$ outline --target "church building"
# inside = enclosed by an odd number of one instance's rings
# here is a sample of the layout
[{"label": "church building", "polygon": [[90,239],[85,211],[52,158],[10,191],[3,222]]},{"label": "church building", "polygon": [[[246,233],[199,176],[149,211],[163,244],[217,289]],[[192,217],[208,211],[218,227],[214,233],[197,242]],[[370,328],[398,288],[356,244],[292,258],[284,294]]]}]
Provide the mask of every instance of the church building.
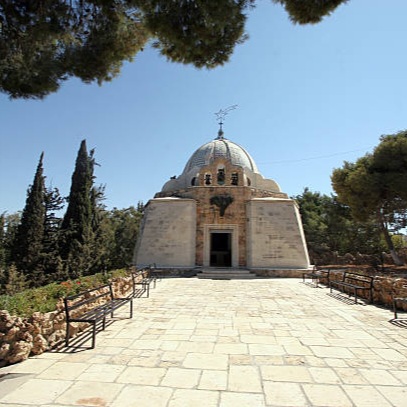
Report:
[{"label": "church building", "polygon": [[160,268],[174,270],[193,270],[198,271],[212,269],[248,270],[253,273],[272,275],[280,270],[302,270],[310,268],[309,259],[300,216],[296,202],[288,197],[274,180],[264,178],[260,173],[253,159],[243,147],[225,138],[221,126],[217,138],[199,147],[192,155],[186,164],[182,174],[177,177],[172,177],[146,206],[135,251],[134,264],[139,267],[154,263]]}]

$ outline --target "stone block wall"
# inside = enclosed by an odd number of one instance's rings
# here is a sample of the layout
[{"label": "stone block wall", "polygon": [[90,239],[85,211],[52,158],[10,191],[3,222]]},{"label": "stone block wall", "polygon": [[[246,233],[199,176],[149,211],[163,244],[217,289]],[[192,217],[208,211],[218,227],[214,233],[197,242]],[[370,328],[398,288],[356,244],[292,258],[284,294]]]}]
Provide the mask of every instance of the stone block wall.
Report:
[{"label": "stone block wall", "polygon": [[168,198],[158,198],[149,201],[146,207],[135,253],[134,262],[139,268],[154,263],[158,266],[177,267],[194,267],[195,261],[196,209],[194,200],[190,199]]},{"label": "stone block wall", "polygon": [[249,268],[271,268],[306,269],[310,266],[309,261],[307,248],[298,209],[294,201],[290,199],[262,198],[255,198],[248,202],[247,207],[247,228],[248,260],[247,264]]}]

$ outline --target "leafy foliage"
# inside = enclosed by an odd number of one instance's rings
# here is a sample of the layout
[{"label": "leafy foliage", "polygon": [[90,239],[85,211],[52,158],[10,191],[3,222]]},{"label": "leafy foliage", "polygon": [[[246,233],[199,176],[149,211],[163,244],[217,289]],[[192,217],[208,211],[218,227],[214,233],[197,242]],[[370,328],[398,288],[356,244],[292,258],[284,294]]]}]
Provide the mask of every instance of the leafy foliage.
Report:
[{"label": "leafy foliage", "polygon": [[27,288],[28,283],[25,278],[24,274],[23,274],[19,272],[14,264],[11,264],[7,271],[7,281],[5,285],[5,289],[8,294],[13,295]]},{"label": "leafy foliage", "polygon": [[[12,254],[13,246],[17,232],[18,226],[21,220],[21,214],[19,211],[18,213],[10,214],[4,213],[0,215],[0,224],[1,228],[0,235],[0,248],[1,258],[0,269],[5,270],[6,266],[12,263]],[[2,282],[0,280],[0,285]]]},{"label": "leafy foliage", "polygon": [[[100,84],[117,76],[124,61],[132,61],[135,55],[149,42],[171,61],[194,65],[199,68],[212,68],[227,63],[235,47],[246,39],[245,26],[247,11],[255,5],[255,0],[93,0],[3,0],[0,4],[0,90],[15,98],[42,98],[59,89],[62,82],[71,77],[77,77],[87,83],[95,81]],[[318,22],[348,0],[272,0],[283,5],[289,14],[292,21],[301,24]]]},{"label": "leafy foliage", "polygon": [[283,5],[288,13],[292,22],[300,24],[319,23],[325,16],[329,15],[340,5],[347,2],[349,0],[273,0],[275,3],[279,3]]},{"label": "leafy foliage", "polygon": [[312,192],[306,187],[302,194],[294,197],[299,205],[305,235],[309,251],[313,264],[319,264],[321,258],[328,257],[334,257],[335,252],[342,256],[348,253],[355,255],[359,253],[371,255],[379,255],[384,248],[380,238],[376,224],[372,222],[365,222],[363,223],[352,218],[349,206],[339,202],[336,196],[331,196],[323,195],[318,192]]},{"label": "leafy foliage", "polygon": [[41,263],[44,274],[44,283],[49,283],[55,280],[60,280],[67,277],[63,265],[59,250],[60,234],[61,236],[60,229],[62,221],[61,217],[58,214],[60,213],[64,206],[65,199],[60,194],[58,188],[46,188],[45,195],[45,217],[44,226],[43,247],[43,251],[41,254]]},{"label": "leafy foliage", "polygon": [[205,0],[183,1],[153,0],[155,1],[137,1],[138,6],[143,14],[143,21],[147,29],[156,40],[153,45],[160,50],[161,54],[166,56],[169,60],[186,64],[190,63],[199,68],[212,68],[223,64],[228,61],[230,56],[233,52],[235,45],[245,40],[244,29],[246,18],[244,11],[251,2],[246,0],[234,0],[210,1]]},{"label": "leafy foliage", "polygon": [[345,162],[342,168],[335,169],[331,177],[333,187],[341,201],[350,207],[353,217],[363,222],[374,221],[380,229],[396,264],[401,264],[401,260],[397,257],[390,234],[406,227],[407,223],[407,131],[403,131],[393,135],[382,136],[380,143],[374,150],[372,154],[367,154],[359,159],[354,163]]},{"label": "leafy foliage", "polygon": [[[3,214],[0,214],[0,270],[4,270],[6,263],[6,244],[5,246],[6,240],[5,236],[6,224],[5,213],[1,213]],[[0,285],[1,283],[1,273],[0,275]]]},{"label": "leafy foliage", "polygon": [[121,277],[126,275],[125,269],[118,269],[107,274],[99,273],[91,276],[87,276],[80,279],[70,280],[64,281],[60,283],[52,283],[38,288],[28,289],[15,293],[11,293],[0,295],[0,309],[6,309],[12,314],[16,314],[20,316],[30,316],[34,312],[47,312],[54,311],[58,300],[63,297],[77,293],[80,291],[96,287],[107,282],[110,279]]},{"label": "leafy foliage", "polygon": [[125,267],[131,264],[135,245],[137,238],[142,215],[143,213],[133,207],[122,209],[113,208],[113,210],[107,213],[105,218],[108,231],[110,231],[109,236],[110,237],[105,246],[107,249],[105,266],[109,269],[120,268]]},{"label": "leafy foliage", "polygon": [[37,1],[25,0],[21,1],[3,0],[0,6],[1,27],[0,36],[0,88],[12,97],[34,97],[41,98],[58,89],[61,82],[71,76],[77,76],[86,82],[95,81],[101,82],[110,80],[117,75],[124,60],[130,60],[143,47],[147,40],[147,35],[139,20],[139,14],[129,1],[77,0],[43,0]]}]

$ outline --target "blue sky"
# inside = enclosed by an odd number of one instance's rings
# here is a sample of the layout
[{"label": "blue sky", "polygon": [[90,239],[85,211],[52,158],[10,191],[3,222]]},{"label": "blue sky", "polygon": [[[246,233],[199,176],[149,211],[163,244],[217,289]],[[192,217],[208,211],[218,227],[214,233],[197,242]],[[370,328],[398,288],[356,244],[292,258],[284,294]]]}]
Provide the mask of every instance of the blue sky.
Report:
[{"label": "blue sky", "polygon": [[86,85],[74,79],[64,83],[60,91],[41,101],[9,100],[6,95],[0,95],[0,212],[12,213],[24,208],[27,189],[33,178],[40,154],[44,150],[44,170],[48,184],[59,188],[63,196],[68,195],[77,152],[81,139],[86,139],[88,148],[95,148],[96,161],[102,166],[96,168],[96,183],[106,185],[107,207],[125,208],[152,198],[170,177],[181,173],[188,159],[197,148],[216,137],[218,128],[214,113],[237,103],[237,108],[229,113],[224,124],[225,137],[243,146],[254,159],[264,177],[274,179],[289,196],[301,194],[305,186],[325,194],[332,193],[330,178],[333,168],[341,167],[345,160],[353,161],[375,148],[382,134],[392,134],[407,128],[407,24],[407,0],[351,0],[317,26],[292,25],[282,7],[265,0],[260,0],[256,8],[248,14],[247,29],[250,39],[237,47],[229,63],[211,71],[170,63],[150,48],[137,55],[133,63],[125,63],[121,75],[110,83]]}]

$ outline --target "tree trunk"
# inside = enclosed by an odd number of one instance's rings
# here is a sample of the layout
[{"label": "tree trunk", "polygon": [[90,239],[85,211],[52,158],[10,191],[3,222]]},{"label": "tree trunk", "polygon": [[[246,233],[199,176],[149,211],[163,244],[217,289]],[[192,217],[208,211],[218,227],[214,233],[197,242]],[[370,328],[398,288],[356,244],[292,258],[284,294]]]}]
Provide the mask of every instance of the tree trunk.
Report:
[{"label": "tree trunk", "polygon": [[400,257],[398,255],[394,247],[394,245],[390,235],[384,218],[383,219],[383,215],[379,212],[378,216],[379,220],[380,227],[384,237],[386,243],[393,260],[396,266],[400,266],[404,265],[404,263]]}]

